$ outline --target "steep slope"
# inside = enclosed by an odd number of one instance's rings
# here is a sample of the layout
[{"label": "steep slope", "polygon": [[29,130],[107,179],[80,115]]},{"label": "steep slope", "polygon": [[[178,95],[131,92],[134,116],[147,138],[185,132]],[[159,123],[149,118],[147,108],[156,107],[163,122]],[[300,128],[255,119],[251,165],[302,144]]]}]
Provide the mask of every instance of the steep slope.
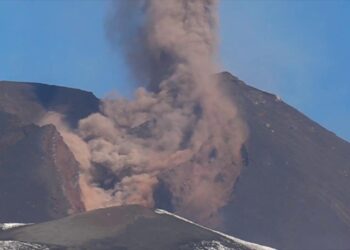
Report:
[{"label": "steep slope", "polygon": [[246,159],[246,164],[234,189],[232,202],[223,209],[222,213],[225,219],[225,231],[241,238],[282,249],[326,249],[350,249],[350,144],[328,131],[285,103],[275,96],[250,87],[228,73],[223,73],[221,77],[221,85],[225,90],[236,102],[249,127],[250,135],[246,147],[242,152]]},{"label": "steep slope", "polygon": [[83,211],[84,207],[80,199],[80,191],[78,183],[79,167],[73,155],[54,126],[50,125],[41,127],[34,125],[47,111],[53,111],[65,114],[67,122],[74,126],[82,118],[98,110],[99,100],[91,93],[74,89],[42,84],[9,82],[0,82],[0,209],[0,222],[5,221],[37,222],[60,218],[69,214]]},{"label": "steep slope", "polygon": [[[228,73],[221,73],[220,78],[220,85],[237,105],[250,130],[248,141],[242,149],[245,165],[232,193],[232,200],[221,212],[225,223],[222,229],[228,233],[250,241],[283,249],[299,250],[318,249],[347,249],[350,244],[350,157],[350,144],[318,125],[274,95],[252,88]],[[37,119],[39,113],[48,110],[73,114],[68,116],[73,126],[79,118],[98,110],[98,100],[90,94],[86,92],[45,85],[2,83],[0,87],[0,109],[19,116],[23,123],[17,130],[22,132],[10,132],[4,128],[16,128],[12,123],[16,118],[2,118],[9,115],[0,116],[0,158],[7,159],[14,166],[24,166],[26,161],[30,163],[24,177],[33,178],[30,169],[40,164],[32,164],[31,158],[16,158],[18,154],[13,153],[8,156],[4,152],[16,144],[22,134],[28,134],[27,129],[43,130],[33,125],[24,125]],[[157,204],[162,207],[171,207],[171,193],[162,186],[157,191]],[[13,196],[8,185],[9,178],[18,178],[17,186],[23,180],[10,171],[13,176],[1,179],[0,192],[3,196],[7,191],[7,196],[0,197],[8,199]],[[24,205],[19,199],[17,204],[13,201],[6,205],[0,204],[0,215],[4,214],[5,209],[9,210]],[[68,102],[63,96],[70,95],[71,91],[80,95],[75,97],[77,103]],[[33,156],[35,147],[28,143],[26,147],[20,149]],[[59,91],[61,95],[46,96],[44,89]],[[0,159],[0,169],[10,165]],[[25,217],[28,219],[15,221],[32,221],[30,217]],[[10,219],[2,221],[14,221]]]},{"label": "steep slope", "polygon": [[78,164],[75,160],[72,154],[64,143],[62,138],[54,126],[50,125],[41,127],[34,125],[24,125],[14,116],[0,111],[0,221],[6,221],[37,222],[62,217],[72,213],[83,211],[84,207],[80,199],[80,190],[78,185]]},{"label": "steep slope", "polygon": [[102,250],[106,249],[123,250],[193,250],[269,250],[270,248],[257,245],[239,240],[207,229],[183,219],[172,215],[166,212],[158,210],[154,211],[138,206],[125,206],[123,207],[113,207],[96,210],[58,220],[45,223],[14,228],[0,232],[0,247],[1,245],[1,240],[12,241],[19,241],[36,244],[49,247],[51,249],[71,249]]}]

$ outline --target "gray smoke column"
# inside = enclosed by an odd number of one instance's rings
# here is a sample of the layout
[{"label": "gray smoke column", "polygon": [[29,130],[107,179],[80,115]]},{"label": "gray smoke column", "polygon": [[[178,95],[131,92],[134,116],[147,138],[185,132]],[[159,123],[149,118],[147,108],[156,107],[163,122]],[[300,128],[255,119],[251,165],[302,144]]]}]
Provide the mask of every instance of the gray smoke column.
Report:
[{"label": "gray smoke column", "polygon": [[110,98],[105,100],[100,113],[94,114],[80,121],[79,128],[76,132],[88,148],[88,157],[80,157],[76,146],[71,147],[78,159],[85,159],[81,162],[82,168],[81,185],[87,209],[124,204],[140,204],[151,207],[158,206],[155,191],[161,187],[169,193],[170,207],[179,214],[193,219],[199,222],[211,225],[216,222],[219,209],[225,205],[230,198],[234,183],[240,172],[241,166],[240,150],[246,138],[246,131],[234,105],[219,89],[214,74],[216,70],[217,28],[217,2],[213,0],[126,0],[116,2],[115,8],[116,12],[109,21],[108,29],[110,39],[123,49],[132,74],[140,85],[133,100]]}]

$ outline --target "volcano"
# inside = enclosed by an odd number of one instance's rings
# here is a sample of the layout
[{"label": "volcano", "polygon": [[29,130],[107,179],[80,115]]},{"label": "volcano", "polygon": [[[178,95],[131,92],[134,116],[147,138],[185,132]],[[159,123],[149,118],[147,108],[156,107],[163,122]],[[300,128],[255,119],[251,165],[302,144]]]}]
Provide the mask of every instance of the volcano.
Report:
[{"label": "volcano", "polygon": [[130,205],[128,206],[110,207],[72,216],[57,220],[33,225],[15,225],[7,226],[7,230],[0,231],[0,247],[2,246],[1,241],[8,246],[25,246],[22,242],[26,242],[28,249],[76,249],[99,250],[152,250],[156,249],[181,250],[273,250],[270,248],[261,246],[240,240],[197,225],[189,221],[162,210],[157,210],[153,211],[137,205]]},{"label": "volcano", "polygon": [[[222,89],[235,103],[249,130],[249,136],[241,151],[244,166],[234,187],[231,200],[220,212],[223,223],[219,229],[226,233],[253,242],[281,249],[301,250],[316,249],[349,249],[350,242],[350,144],[324,128],[281,100],[278,96],[253,88],[229,73],[225,72],[217,75],[219,82],[217,87]],[[42,84],[6,82],[0,82],[0,222],[14,222],[35,223],[58,219],[84,211],[78,183],[79,165],[54,125],[39,126],[34,124],[49,110],[64,114],[70,126],[74,128],[80,119],[98,111],[100,102],[93,94],[79,90]],[[165,185],[159,185],[155,192],[156,207],[174,212],[171,202],[171,193]],[[29,226],[19,230],[17,235],[26,237],[37,232],[34,225],[32,234]],[[5,234],[9,239],[28,240],[34,242],[49,242],[30,238],[16,238],[9,232]],[[147,125],[138,128],[132,132],[147,136]],[[107,172],[100,177],[110,179]],[[144,209],[136,209],[136,213],[144,213]],[[170,227],[176,232],[177,227],[171,223]],[[48,239],[54,235],[45,235]]]}]

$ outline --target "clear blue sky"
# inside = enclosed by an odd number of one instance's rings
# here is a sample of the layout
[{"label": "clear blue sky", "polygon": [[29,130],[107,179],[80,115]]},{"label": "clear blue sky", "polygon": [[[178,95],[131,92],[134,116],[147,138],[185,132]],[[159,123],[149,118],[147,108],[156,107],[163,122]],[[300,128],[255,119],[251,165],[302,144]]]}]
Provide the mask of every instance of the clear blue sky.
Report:
[{"label": "clear blue sky", "polygon": [[[222,0],[220,5],[221,37],[220,49],[222,68],[229,71],[253,86],[279,95],[288,103],[296,107],[322,125],[350,141],[350,14],[350,1],[332,0],[295,1],[261,0]],[[38,0],[34,1],[22,0],[0,0],[0,80],[9,80],[41,82],[80,88],[92,91],[100,97],[114,89],[123,95],[131,95],[133,86],[129,84],[127,71],[119,52],[112,48],[106,38],[105,31],[105,19],[110,6],[110,1],[76,0]]]}]

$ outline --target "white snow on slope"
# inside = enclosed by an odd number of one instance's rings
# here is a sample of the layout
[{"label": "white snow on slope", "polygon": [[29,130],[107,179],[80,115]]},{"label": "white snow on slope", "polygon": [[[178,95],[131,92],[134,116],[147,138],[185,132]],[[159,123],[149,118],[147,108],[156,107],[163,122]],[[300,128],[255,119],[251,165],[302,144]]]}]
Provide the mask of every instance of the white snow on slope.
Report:
[{"label": "white snow on slope", "polygon": [[[186,222],[194,225],[201,228],[212,232],[218,234],[223,237],[245,246],[249,247],[254,250],[276,250],[276,249],[261,245],[260,245],[242,240],[225,234],[218,231],[213,230],[193,222],[189,220],[179,216],[171,213],[167,211],[159,209],[157,209],[154,211],[158,214],[163,214],[171,216]],[[223,248],[207,249],[210,250],[229,250],[228,248],[223,246],[220,244]]]},{"label": "white snow on slope", "polygon": [[[161,209],[157,209],[154,211],[158,214],[163,214],[174,217],[178,219],[194,225],[203,229],[210,231],[219,235],[227,239],[248,247],[254,250],[277,250],[272,248],[245,241],[208,228],[200,225],[189,220]],[[0,241],[0,250],[51,250],[44,246],[36,244],[31,244],[23,242],[15,241]],[[199,246],[192,250],[232,250],[224,245],[217,241],[202,241],[200,246]],[[32,224],[32,223],[28,224],[20,223],[9,223],[1,224],[0,222],[0,231],[8,230],[12,228],[19,227]]]},{"label": "white snow on slope", "polygon": [[7,230],[13,228],[22,226],[26,225],[30,225],[31,224],[17,223],[9,223],[1,224],[0,222],[0,230],[4,230],[2,231]]},{"label": "white snow on slope", "polygon": [[[49,250],[49,248],[36,244],[31,244],[23,242],[17,241],[0,241],[0,249],[3,250]],[[20,227],[23,226],[28,225],[30,224],[18,223],[9,223],[1,224],[0,222],[0,232],[1,230],[3,231],[8,230],[12,228]]]},{"label": "white snow on slope", "polygon": [[220,243],[221,242],[215,241],[202,241],[196,246],[192,246],[194,247],[193,250],[232,250],[232,249],[225,246]]},{"label": "white snow on slope", "polygon": [[215,241],[210,242],[211,244],[211,246],[207,247],[206,250],[230,250],[229,248],[223,245],[219,242]]},{"label": "white snow on slope", "polygon": [[32,244],[16,241],[0,241],[0,249],[3,250],[50,250],[49,248],[36,244]]}]

